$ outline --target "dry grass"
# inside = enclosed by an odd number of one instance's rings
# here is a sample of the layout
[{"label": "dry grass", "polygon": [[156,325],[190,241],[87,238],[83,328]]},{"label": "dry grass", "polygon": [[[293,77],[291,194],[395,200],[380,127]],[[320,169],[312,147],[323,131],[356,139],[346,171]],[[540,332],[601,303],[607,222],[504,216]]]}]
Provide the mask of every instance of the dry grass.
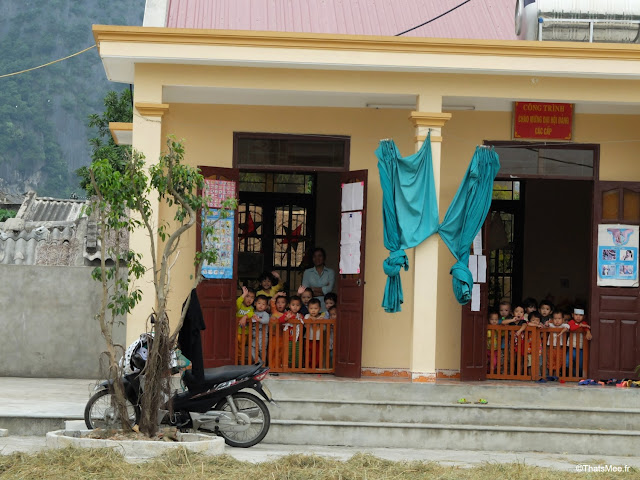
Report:
[{"label": "dry grass", "polygon": [[137,479],[252,480],[269,479],[306,480],[334,479],[339,480],[407,480],[428,479],[451,480],[510,479],[537,480],[559,480],[578,478],[590,478],[602,480],[615,478],[640,479],[640,470],[619,475],[603,473],[578,474],[518,464],[486,464],[471,468],[446,467],[436,463],[406,462],[392,462],[364,454],[358,454],[348,461],[343,462],[316,456],[292,455],[274,461],[255,464],[238,461],[229,456],[209,457],[177,451],[152,462],[134,464],[126,463],[119,454],[109,450],[80,450],[70,448],[62,450],[46,450],[36,454],[17,453],[0,457],[0,478],[5,479],[35,479],[58,478],[68,480],[83,479]]}]

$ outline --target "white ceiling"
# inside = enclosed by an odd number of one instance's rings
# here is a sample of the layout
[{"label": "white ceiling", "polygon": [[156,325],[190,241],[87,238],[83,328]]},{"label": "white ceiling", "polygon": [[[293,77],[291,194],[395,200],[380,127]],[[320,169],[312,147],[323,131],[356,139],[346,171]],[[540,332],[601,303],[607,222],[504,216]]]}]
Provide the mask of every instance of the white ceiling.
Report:
[{"label": "white ceiling", "polygon": [[416,95],[391,95],[387,94],[307,91],[275,90],[265,90],[234,88],[201,87],[183,86],[163,86],[163,102],[170,103],[223,104],[248,105],[292,106],[314,106],[364,108],[369,104],[386,105],[397,105],[401,108],[415,109]]},{"label": "white ceiling", "polygon": [[[330,92],[229,88],[168,85],[163,87],[163,103],[220,104],[309,107],[386,108],[396,108],[410,110],[416,110],[416,96],[350,92]],[[472,97],[443,97],[443,110],[512,111],[514,101],[528,101],[530,98],[494,98]],[[576,103],[576,114],[623,114],[636,115],[640,114],[640,103],[619,104],[595,102]],[[563,103],[563,99],[551,99],[539,100]]]}]

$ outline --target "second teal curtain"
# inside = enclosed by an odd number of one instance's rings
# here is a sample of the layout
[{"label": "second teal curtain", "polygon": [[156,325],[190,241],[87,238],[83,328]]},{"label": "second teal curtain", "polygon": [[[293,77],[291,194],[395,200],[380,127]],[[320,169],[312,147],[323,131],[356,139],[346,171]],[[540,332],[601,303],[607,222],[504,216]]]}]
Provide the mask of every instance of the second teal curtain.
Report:
[{"label": "second teal curtain", "polygon": [[401,269],[408,270],[408,261],[404,249],[414,247],[438,231],[457,261],[451,269],[455,296],[461,304],[469,303],[473,282],[468,266],[469,251],[473,240],[479,231],[486,216],[491,202],[494,179],[500,167],[498,156],[493,149],[478,147],[462,182],[441,224],[439,219],[432,162],[430,132],[421,148],[416,154],[403,158],[392,140],[382,140],[376,152],[383,195],[383,225],[385,246],[390,252],[389,257],[382,262],[384,270],[388,277],[382,304],[386,312],[400,312],[403,296],[400,274]]}]

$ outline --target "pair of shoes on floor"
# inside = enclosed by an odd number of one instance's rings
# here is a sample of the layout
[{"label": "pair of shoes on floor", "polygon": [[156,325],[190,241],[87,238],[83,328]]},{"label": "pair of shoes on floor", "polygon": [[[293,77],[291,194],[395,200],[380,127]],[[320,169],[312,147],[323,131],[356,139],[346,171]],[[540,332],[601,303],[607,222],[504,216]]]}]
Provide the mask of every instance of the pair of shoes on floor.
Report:
[{"label": "pair of shoes on floor", "polygon": [[592,379],[586,379],[578,382],[578,385],[599,385],[599,382],[596,381]]},{"label": "pair of shoes on floor", "polygon": [[[465,398],[461,398],[456,402],[459,404],[471,404],[472,402],[469,401]],[[485,399],[481,398],[477,401],[473,403],[477,404],[484,405],[488,404],[488,401]]]}]

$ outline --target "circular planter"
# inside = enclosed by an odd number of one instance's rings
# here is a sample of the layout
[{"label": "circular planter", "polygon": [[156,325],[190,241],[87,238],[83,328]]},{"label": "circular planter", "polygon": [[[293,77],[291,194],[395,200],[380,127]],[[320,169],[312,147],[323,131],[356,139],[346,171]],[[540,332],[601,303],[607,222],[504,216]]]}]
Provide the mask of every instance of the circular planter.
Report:
[{"label": "circular planter", "polygon": [[178,441],[124,440],[95,439],[86,437],[90,431],[77,431],[57,430],[46,434],[46,448],[58,449],[70,446],[78,448],[111,448],[121,453],[125,458],[140,459],[147,459],[162,455],[171,450],[183,448],[192,452],[196,452],[208,455],[219,455],[224,453],[224,438],[201,434],[191,433],[177,433]]}]

